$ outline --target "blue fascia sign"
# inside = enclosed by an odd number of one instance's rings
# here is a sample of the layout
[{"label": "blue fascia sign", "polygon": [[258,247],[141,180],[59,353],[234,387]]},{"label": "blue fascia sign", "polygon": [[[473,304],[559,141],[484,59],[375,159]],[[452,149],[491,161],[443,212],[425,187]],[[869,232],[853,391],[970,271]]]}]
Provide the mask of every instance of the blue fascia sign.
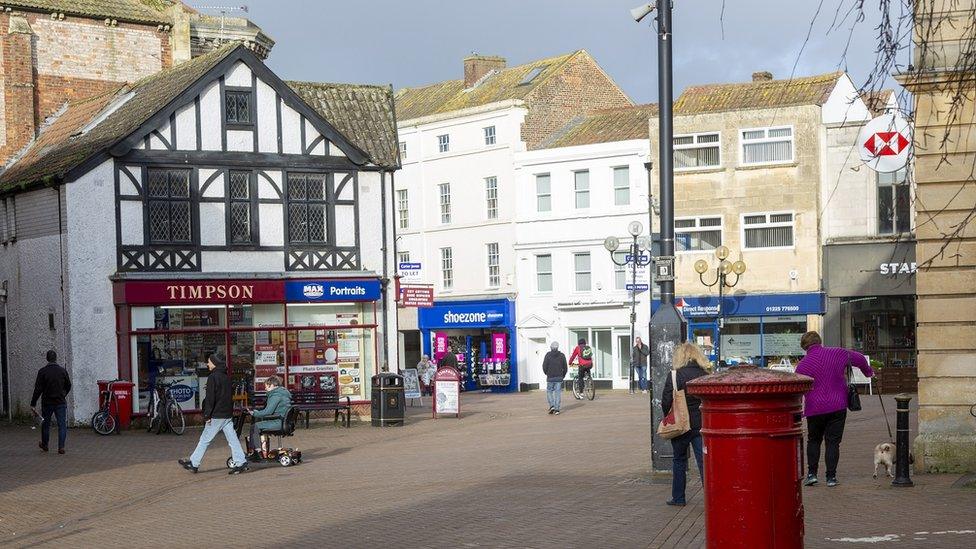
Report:
[{"label": "blue fascia sign", "polygon": [[378,301],[381,296],[381,286],[379,280],[372,279],[364,280],[292,280],[286,281],[285,295],[288,302],[359,302]]},{"label": "blue fascia sign", "polygon": [[[741,316],[793,315],[800,314],[823,314],[825,310],[824,294],[820,292],[810,292],[808,293],[776,294],[751,294],[723,296],[721,311],[722,317]],[[717,296],[676,297],[675,303],[685,318],[706,318],[719,316],[719,302]],[[659,304],[659,300],[654,300],[653,305],[654,310]]]},{"label": "blue fascia sign", "polygon": [[511,304],[506,301],[486,301],[484,302],[461,302],[438,304],[428,308],[422,308],[418,310],[418,324],[421,329],[439,328],[443,329],[489,327],[500,327],[509,325],[511,316],[510,312]]}]

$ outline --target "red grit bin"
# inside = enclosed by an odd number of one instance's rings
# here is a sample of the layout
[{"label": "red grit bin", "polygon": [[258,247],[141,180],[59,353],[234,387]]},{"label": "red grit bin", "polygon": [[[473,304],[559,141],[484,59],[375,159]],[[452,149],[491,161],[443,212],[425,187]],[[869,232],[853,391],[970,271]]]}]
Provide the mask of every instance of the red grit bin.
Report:
[{"label": "red grit bin", "polygon": [[704,482],[706,525],[706,543],[708,548],[790,549],[803,547],[804,525],[801,484],[805,469],[801,423],[802,417],[802,395],[812,387],[812,379],[806,376],[746,366],[731,368],[723,372],[699,378],[688,383],[687,392],[702,399],[702,431],[704,446]]}]

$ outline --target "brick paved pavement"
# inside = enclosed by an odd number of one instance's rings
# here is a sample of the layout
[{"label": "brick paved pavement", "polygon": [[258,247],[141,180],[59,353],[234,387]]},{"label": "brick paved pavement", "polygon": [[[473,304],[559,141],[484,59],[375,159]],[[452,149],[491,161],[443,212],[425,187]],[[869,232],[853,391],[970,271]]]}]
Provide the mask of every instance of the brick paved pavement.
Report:
[{"label": "brick paved pavement", "polygon": [[[464,395],[464,418],[431,420],[427,410],[412,409],[410,423],[404,428],[333,427],[330,421],[299,431],[293,442],[302,448],[307,461],[296,468],[267,466],[238,477],[227,476],[222,464],[229,452],[218,437],[198,476],[182,471],[174,461],[190,452],[200,431],[192,430],[182,437],[128,432],[120,436],[99,437],[83,429],[70,432],[68,455],[42,454],[36,449],[36,432],[24,427],[0,427],[0,545],[77,547],[108,546],[147,547],[166,545],[201,547],[245,546],[372,547],[392,544],[401,547],[701,547],[703,514],[701,495],[692,477],[687,508],[675,509],[663,505],[669,494],[669,481],[651,481],[647,461],[646,400],[620,393],[601,393],[596,401],[580,403],[564,397],[564,415],[547,416],[542,392],[515,395]],[[866,410],[852,417],[844,444],[840,488],[815,487],[806,491],[807,547],[844,547],[861,544],[836,539],[896,538],[899,547],[972,547],[976,541],[976,528],[976,491],[950,487],[957,477],[918,475],[914,489],[895,489],[870,477],[872,446],[888,438],[876,399],[865,399]]]}]

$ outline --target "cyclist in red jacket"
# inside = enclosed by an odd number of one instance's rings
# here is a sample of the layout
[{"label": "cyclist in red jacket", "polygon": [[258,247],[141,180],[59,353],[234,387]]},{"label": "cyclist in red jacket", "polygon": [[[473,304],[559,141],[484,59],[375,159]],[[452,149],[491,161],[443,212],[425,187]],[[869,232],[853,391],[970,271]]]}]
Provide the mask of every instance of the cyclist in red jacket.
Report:
[{"label": "cyclist in red jacket", "polygon": [[583,380],[584,376],[592,378],[593,356],[593,352],[591,347],[587,345],[585,338],[580,338],[577,345],[572,352],[569,362],[569,364],[579,366],[579,372],[578,379]]}]

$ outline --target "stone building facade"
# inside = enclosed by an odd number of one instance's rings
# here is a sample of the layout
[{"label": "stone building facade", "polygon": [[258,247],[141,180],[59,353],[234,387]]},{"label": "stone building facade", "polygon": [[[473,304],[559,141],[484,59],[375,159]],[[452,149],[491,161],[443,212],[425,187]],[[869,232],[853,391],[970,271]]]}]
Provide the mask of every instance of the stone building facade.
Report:
[{"label": "stone building facade", "polygon": [[919,409],[919,434],[915,441],[916,466],[931,471],[976,471],[976,419],[969,412],[976,399],[976,216],[976,76],[973,65],[972,52],[976,20],[976,5],[973,1],[919,0],[916,4],[913,71],[898,76],[900,82],[915,96],[915,160],[917,251]]}]

